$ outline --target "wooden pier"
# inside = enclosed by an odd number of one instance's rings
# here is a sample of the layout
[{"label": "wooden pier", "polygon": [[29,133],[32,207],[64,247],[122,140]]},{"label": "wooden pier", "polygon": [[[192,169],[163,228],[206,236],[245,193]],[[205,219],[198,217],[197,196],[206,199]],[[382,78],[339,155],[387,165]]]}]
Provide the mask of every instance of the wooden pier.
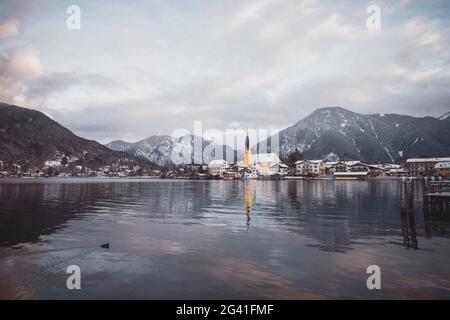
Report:
[{"label": "wooden pier", "polygon": [[445,211],[450,211],[450,181],[447,180],[443,181],[433,181],[425,182],[424,187],[424,206],[428,206],[431,210],[436,211],[444,212]]},{"label": "wooden pier", "polygon": [[[424,181],[423,188],[423,218],[425,230],[425,237],[430,240],[433,236],[433,231],[444,219],[450,219],[450,181]],[[421,181],[406,178],[402,178],[400,192],[400,214],[403,239],[403,245],[409,249],[418,249],[419,245],[417,236],[415,218],[416,213],[414,208],[415,202],[415,189],[421,186]]]}]

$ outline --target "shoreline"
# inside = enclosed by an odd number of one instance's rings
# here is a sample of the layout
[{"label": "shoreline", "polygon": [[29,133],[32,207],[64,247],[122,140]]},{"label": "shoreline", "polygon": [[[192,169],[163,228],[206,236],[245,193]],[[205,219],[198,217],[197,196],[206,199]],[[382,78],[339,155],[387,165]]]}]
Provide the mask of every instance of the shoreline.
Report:
[{"label": "shoreline", "polygon": [[[141,176],[137,177],[0,177],[0,184],[25,183],[42,183],[65,182],[69,183],[74,182],[74,183],[79,182],[99,183],[104,182],[134,182],[165,181],[227,181],[303,181],[350,181],[365,182],[373,180],[401,180],[403,177],[392,177],[388,176],[376,177],[369,177],[365,180],[360,181],[356,180],[337,180],[332,177],[319,177],[313,178],[289,176],[282,179],[276,179],[272,180],[268,179],[251,179],[247,180],[243,179],[195,179],[187,177],[168,178],[164,178],[152,176]],[[412,177],[413,180],[423,180],[422,178]],[[408,179],[411,177],[405,177]]]}]

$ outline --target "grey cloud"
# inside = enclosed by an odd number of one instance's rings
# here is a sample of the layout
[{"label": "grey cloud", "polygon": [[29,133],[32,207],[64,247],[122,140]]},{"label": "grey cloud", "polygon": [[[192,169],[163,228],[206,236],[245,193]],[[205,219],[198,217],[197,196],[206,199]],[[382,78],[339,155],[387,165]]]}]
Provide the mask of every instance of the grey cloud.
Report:
[{"label": "grey cloud", "polygon": [[116,81],[108,77],[98,74],[82,74],[63,72],[55,72],[46,74],[37,80],[30,83],[25,90],[25,95],[27,99],[39,97],[43,99],[55,93],[61,93],[74,87],[80,86],[84,86],[110,89],[112,90],[120,87]]},{"label": "grey cloud", "polygon": [[[41,76],[25,82],[5,84],[21,94],[28,101],[41,100],[43,110],[80,135],[105,142],[115,139],[136,140],[152,134],[169,134],[176,128],[191,129],[194,120],[203,120],[206,126],[223,130],[235,126],[258,128],[284,127],[294,123],[318,107],[339,105],[361,113],[392,112],[416,115],[439,115],[449,109],[449,73],[450,31],[445,25],[414,12],[413,1],[379,1],[383,15],[382,31],[370,34],[365,25],[367,3],[305,0],[252,0],[219,5],[223,10],[210,10],[209,5],[202,6],[202,12],[176,12],[176,6],[163,12],[164,20],[171,22],[155,26],[127,6],[126,13],[132,23],[123,30],[123,20],[116,28],[113,20],[121,10],[120,2],[113,2],[107,15],[100,4],[95,12],[85,11],[102,20],[102,26],[92,32],[69,33],[54,31],[58,36],[57,50],[51,47],[53,39],[47,39],[46,71]],[[70,72],[66,70],[94,70],[92,74]],[[155,16],[159,16],[158,7],[149,8]],[[102,44],[101,50],[90,46],[98,41]],[[149,6],[143,2],[139,4],[142,11]],[[409,9],[406,19],[401,13]],[[51,57],[57,61],[53,66]],[[69,47],[77,50],[62,50]]]}]

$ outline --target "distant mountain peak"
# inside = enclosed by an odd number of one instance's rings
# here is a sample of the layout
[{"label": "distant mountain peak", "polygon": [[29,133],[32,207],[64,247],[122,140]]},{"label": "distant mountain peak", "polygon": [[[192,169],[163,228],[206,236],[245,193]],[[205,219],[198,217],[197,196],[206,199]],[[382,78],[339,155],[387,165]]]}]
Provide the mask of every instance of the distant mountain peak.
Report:
[{"label": "distant mountain peak", "polygon": [[307,116],[311,116],[324,115],[341,113],[346,114],[353,114],[354,112],[345,108],[338,106],[332,106],[328,107],[321,107],[317,109],[316,109]]},{"label": "distant mountain peak", "polygon": [[[178,165],[186,163],[186,160],[193,161],[197,164],[202,163],[208,163],[212,160],[217,158],[216,151],[217,150],[222,152],[224,147],[215,144],[209,140],[203,139],[202,150],[206,150],[207,146],[209,151],[201,153],[195,153],[196,158],[192,159],[194,146],[193,142],[195,137],[194,135],[188,135],[181,137],[174,137],[166,135],[153,135],[134,143],[129,143],[117,141],[113,141],[105,145],[110,149],[124,151],[135,155],[136,156],[145,158],[153,162],[163,166]],[[234,151],[229,147],[225,147],[225,156],[234,155]]]},{"label": "distant mountain peak", "polygon": [[[301,120],[279,133],[280,143],[280,157],[286,159],[289,153],[297,148],[304,153],[305,159],[325,159],[331,153],[336,154],[342,160],[358,160],[370,162],[394,162],[407,157],[428,156],[445,156],[450,154],[450,126],[432,117],[419,118],[405,115],[379,113],[375,114],[360,114],[341,107],[323,107],[317,109]],[[261,142],[259,146],[264,148],[268,141]]]}]

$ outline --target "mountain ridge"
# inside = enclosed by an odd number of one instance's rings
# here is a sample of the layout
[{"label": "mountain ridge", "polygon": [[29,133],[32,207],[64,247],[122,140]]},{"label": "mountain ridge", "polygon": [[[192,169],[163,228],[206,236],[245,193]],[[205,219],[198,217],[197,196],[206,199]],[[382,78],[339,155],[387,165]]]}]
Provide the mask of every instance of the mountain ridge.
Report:
[{"label": "mountain ridge", "polygon": [[81,138],[40,111],[4,103],[0,103],[0,160],[8,162],[14,162],[23,166],[37,166],[42,167],[46,161],[54,159],[57,154],[74,157],[78,158],[80,163],[94,167],[110,164],[116,162],[153,166],[148,160],[137,158],[124,152],[115,151],[108,148],[93,140]]},{"label": "mountain ridge", "polygon": [[[202,139],[202,153],[198,151],[194,153],[194,142],[195,136],[191,135],[187,135],[183,137],[174,137],[167,135],[153,135],[133,143],[128,142],[121,140],[115,140],[105,145],[114,150],[119,150],[127,152],[136,156],[145,158],[162,166],[168,166],[192,163],[208,163],[216,157],[216,150],[222,149],[221,151],[227,155],[234,155],[233,149],[228,146],[218,145],[206,139]],[[197,157],[194,160],[194,155]]]},{"label": "mountain ridge", "polygon": [[[341,107],[323,107],[315,110],[305,117],[279,132],[280,159],[284,159],[297,148],[304,154],[305,159],[357,160],[375,163],[403,161],[407,158],[448,156],[450,152],[450,116],[450,112],[444,114],[440,117],[417,117],[392,113],[360,114]],[[0,102],[0,161],[14,161],[20,164],[41,165],[47,160],[51,160],[58,153],[78,157],[95,166],[104,165],[116,161],[140,162],[146,165],[170,166],[186,163],[186,156],[192,157],[195,137],[191,135],[176,138],[166,135],[154,135],[134,143],[121,140],[112,141],[105,146],[95,141],[79,137],[40,111],[12,105]],[[202,150],[206,151],[201,159],[192,159],[194,163],[207,163],[216,157],[217,150],[224,151],[229,158],[234,152],[231,147],[217,145],[203,138]],[[254,145],[252,149],[254,153],[258,149],[263,153],[269,140]],[[237,158],[241,158],[241,151],[237,151]]]},{"label": "mountain ridge", "polygon": [[[308,115],[291,126],[279,132],[280,144],[280,158],[287,158],[288,154],[296,148],[303,152],[306,159],[316,159],[337,158],[343,160],[358,160],[370,162],[395,162],[409,157],[432,156],[444,156],[450,154],[450,118],[441,120],[433,117],[415,117],[407,115],[378,113],[374,114],[360,114],[341,107],[323,107],[315,110]],[[260,149],[267,144],[267,140],[259,144]]]}]

